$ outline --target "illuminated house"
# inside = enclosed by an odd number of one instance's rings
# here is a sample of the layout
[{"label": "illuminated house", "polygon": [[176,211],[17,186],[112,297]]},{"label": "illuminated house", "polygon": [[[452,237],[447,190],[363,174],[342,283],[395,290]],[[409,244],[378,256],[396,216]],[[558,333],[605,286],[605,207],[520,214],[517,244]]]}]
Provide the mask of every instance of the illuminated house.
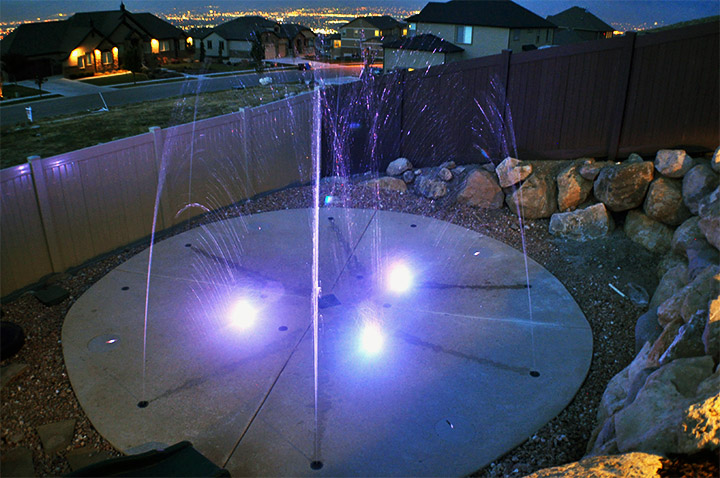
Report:
[{"label": "illuminated house", "polygon": [[219,25],[214,28],[202,38],[203,45],[206,57],[218,59],[224,61],[235,62],[251,58],[253,43],[259,42],[263,50],[265,59],[271,59],[289,57],[315,57],[315,33],[305,26],[294,24],[282,24],[257,16],[243,16]]},{"label": "illuminated house", "polygon": [[558,26],[559,28],[555,36],[555,44],[560,45],[588,41],[613,37],[614,28],[585,9],[580,7],[574,6],[555,15],[548,16],[547,20]]},{"label": "illuminated house", "polygon": [[[452,0],[446,3],[430,2],[419,13],[406,19],[408,23],[408,36],[431,35],[462,48],[462,53],[453,55],[448,61],[462,60],[497,54],[505,50],[520,51],[553,44],[556,25],[510,0]],[[401,58],[393,58],[393,68],[417,68],[426,67],[424,55],[403,54]],[[405,52],[409,52],[412,45],[407,45]],[[446,43],[443,48],[448,49]]]},{"label": "illuminated house", "polygon": [[0,42],[0,50],[4,59],[8,56],[22,59],[22,67],[15,73],[16,79],[31,78],[38,75],[47,76],[61,74],[70,77],[89,76],[122,68],[127,55],[137,53],[146,63],[152,56],[163,60],[186,57],[189,53],[188,36],[180,29],[149,13],[130,13],[122,3],[119,10],[77,13],[63,21],[22,24]]},{"label": "illuminated house", "polygon": [[407,25],[389,16],[369,16],[357,18],[339,27],[340,39],[339,49],[333,48],[333,58],[359,58],[364,55],[378,59],[382,59],[382,46],[383,42],[397,39],[407,34]]}]

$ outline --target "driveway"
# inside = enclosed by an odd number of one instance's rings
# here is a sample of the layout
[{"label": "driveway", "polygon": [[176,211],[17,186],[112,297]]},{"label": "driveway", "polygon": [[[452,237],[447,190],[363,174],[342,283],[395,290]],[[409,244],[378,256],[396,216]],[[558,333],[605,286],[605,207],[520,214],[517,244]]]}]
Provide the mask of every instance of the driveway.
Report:
[{"label": "driveway", "polygon": [[[42,90],[52,94],[58,94],[66,97],[71,96],[79,96],[98,93],[104,91],[111,90],[111,88],[92,85],[81,81],[72,80],[58,76],[48,77],[46,82],[42,86]],[[32,80],[19,81],[18,84],[29,88],[37,88],[36,83]]]}]

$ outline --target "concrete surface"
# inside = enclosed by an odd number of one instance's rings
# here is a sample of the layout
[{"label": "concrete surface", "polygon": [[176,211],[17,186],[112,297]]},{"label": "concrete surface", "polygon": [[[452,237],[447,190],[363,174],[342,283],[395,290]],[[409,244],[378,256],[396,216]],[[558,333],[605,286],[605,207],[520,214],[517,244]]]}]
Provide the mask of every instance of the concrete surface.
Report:
[{"label": "concrete surface", "polygon": [[[318,273],[323,299],[319,322],[318,400],[316,429],[312,315],[312,210],[287,210],[235,218],[185,232],[155,245],[150,278],[147,323],[144,315],[149,251],[144,251],[112,271],[81,296],[66,317],[62,335],[67,370],[79,400],[96,429],[116,447],[128,454],[188,440],[204,455],[236,476],[461,476],[482,467],[524,441],[568,405],[587,374],[592,354],[592,334],[583,314],[564,287],[536,262],[528,261],[529,290],[523,255],[500,242],[451,224],[414,215],[377,211],[325,208],[320,211],[320,265]],[[311,469],[311,461],[322,461],[322,469]],[[240,311],[239,323],[232,323],[232,312]]]}]

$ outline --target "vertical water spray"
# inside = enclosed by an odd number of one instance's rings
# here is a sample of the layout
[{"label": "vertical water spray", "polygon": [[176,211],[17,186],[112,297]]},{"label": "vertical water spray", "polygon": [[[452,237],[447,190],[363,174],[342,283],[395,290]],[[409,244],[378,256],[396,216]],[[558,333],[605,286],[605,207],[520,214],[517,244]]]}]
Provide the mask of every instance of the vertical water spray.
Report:
[{"label": "vertical water spray", "polygon": [[320,294],[319,273],[319,232],[320,184],[321,152],[321,97],[320,90],[316,88],[313,93],[312,114],[312,127],[311,150],[313,170],[313,212],[312,235],[313,256],[312,261],[312,295],[311,299],[312,305],[313,342],[314,412],[314,439],[313,460],[310,466],[314,469],[319,469],[322,465],[320,458],[320,439],[318,413],[318,404],[319,346],[319,298]]}]

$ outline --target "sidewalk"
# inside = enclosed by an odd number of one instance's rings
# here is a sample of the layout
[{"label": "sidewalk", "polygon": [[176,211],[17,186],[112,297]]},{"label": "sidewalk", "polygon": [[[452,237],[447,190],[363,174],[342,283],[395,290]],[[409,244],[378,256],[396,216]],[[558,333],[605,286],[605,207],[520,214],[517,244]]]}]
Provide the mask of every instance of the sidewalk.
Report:
[{"label": "sidewalk", "polygon": [[[59,75],[46,78],[46,82],[42,84],[42,90],[51,94],[59,94],[63,96],[78,96],[106,91],[110,88],[97,86],[82,82],[64,78]],[[18,81],[19,85],[31,88],[37,88],[37,84],[32,80]]]}]

